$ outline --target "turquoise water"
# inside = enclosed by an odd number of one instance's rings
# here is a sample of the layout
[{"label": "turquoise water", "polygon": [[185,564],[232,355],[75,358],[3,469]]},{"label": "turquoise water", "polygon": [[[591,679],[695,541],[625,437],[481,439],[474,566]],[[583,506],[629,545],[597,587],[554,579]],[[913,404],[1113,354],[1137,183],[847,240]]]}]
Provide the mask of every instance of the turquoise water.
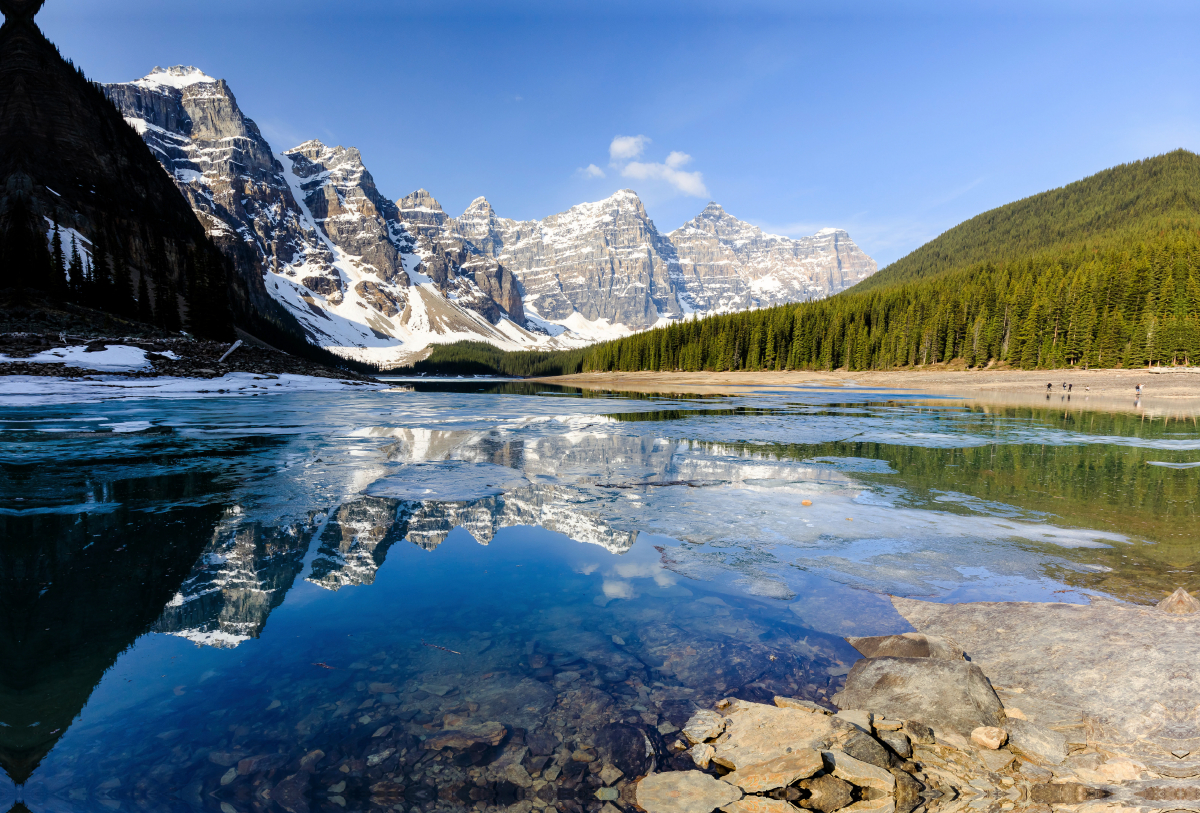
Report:
[{"label": "turquoise water", "polygon": [[[938,600],[1085,600],[1087,592],[1144,602],[1191,580],[1199,542],[1193,525],[1200,445],[1196,431],[1131,415],[968,407],[952,399],[916,400],[893,393],[806,390],[771,395],[699,398],[598,396],[555,387],[424,383],[385,391],[163,401],[151,399],[0,410],[0,766],[0,801],[37,810],[481,810],[527,804],[534,809],[598,810],[599,769],[614,732],[642,731],[654,743],[658,770],[692,765],[671,750],[673,735],[694,709],[729,694],[768,702],[779,693],[827,703],[857,655],[841,636],[906,630],[887,594]],[[500,741],[428,748],[448,731],[473,730],[490,723],[505,726]],[[596,762],[562,760],[599,749]]]}]

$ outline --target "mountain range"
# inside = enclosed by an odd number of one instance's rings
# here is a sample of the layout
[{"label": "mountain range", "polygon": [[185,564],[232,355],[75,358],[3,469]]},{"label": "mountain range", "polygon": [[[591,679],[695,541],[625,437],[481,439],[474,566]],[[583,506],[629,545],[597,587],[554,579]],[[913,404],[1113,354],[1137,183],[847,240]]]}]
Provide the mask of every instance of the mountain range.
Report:
[{"label": "mountain range", "polygon": [[232,261],[239,277],[263,282],[266,292],[298,322],[308,341],[346,358],[387,367],[410,363],[426,355],[430,345],[465,340],[485,341],[503,349],[564,349],[624,335],[696,315],[736,311],[826,297],[873,275],[877,265],[841,230],[829,229],[798,239],[767,234],[711,203],[695,218],[671,233],[660,234],[634,191],[623,189],[605,200],[582,204],[538,221],[500,218],[485,198],[476,198],[459,217],[450,216],[427,190],[420,189],[393,202],[378,190],[357,149],[310,141],[278,153],[239,107],[229,84],[190,66],[155,70],[138,81],[100,86],[177,185],[210,237]]}]

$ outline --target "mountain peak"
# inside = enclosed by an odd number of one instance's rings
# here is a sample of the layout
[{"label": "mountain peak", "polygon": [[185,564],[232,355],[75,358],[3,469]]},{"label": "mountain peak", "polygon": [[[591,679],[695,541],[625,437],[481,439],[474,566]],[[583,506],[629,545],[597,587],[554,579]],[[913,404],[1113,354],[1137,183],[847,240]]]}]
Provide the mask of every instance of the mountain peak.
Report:
[{"label": "mountain peak", "polygon": [[38,12],[45,0],[0,0],[0,10],[7,19],[15,21],[20,20],[31,21]]},{"label": "mountain peak", "polygon": [[424,188],[421,188],[406,196],[397,202],[400,209],[428,209],[440,212],[443,210],[439,202]]},{"label": "mountain peak", "polygon": [[164,69],[157,66],[146,76],[132,83],[143,88],[158,89],[165,87],[180,89],[196,84],[216,84],[218,80],[204,73],[199,69],[193,66],[185,66],[179,65]]},{"label": "mountain peak", "polygon": [[494,210],[489,201],[483,196],[479,196],[470,203],[463,212],[463,216],[470,214],[482,214],[490,216],[494,214]]}]

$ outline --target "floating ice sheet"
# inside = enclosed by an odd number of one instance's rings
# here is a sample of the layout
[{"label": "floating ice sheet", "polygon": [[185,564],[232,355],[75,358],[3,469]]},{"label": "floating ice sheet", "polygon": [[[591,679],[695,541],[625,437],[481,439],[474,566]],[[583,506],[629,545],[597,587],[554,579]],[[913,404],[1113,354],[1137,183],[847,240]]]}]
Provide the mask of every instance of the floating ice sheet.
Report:
[{"label": "floating ice sheet", "polygon": [[420,501],[433,500],[446,502],[467,501],[501,494],[530,484],[523,474],[508,467],[485,463],[452,460],[439,462],[405,464],[397,471],[370,484],[363,492],[371,496]]}]

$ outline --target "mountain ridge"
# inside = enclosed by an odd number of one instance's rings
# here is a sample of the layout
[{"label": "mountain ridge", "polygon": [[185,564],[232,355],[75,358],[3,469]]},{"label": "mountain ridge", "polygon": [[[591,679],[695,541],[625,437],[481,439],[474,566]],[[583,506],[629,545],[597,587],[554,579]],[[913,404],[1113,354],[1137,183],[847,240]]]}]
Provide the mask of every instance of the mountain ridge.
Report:
[{"label": "mountain ridge", "polygon": [[[387,367],[416,360],[434,344],[480,339],[508,350],[570,348],[713,310],[761,307],[783,298],[810,298],[838,290],[875,272],[876,265],[845,236],[840,243],[821,234],[800,240],[771,236],[775,243],[804,246],[776,252],[776,268],[758,268],[745,281],[712,263],[681,265],[671,237],[658,231],[633,190],[622,190],[601,201],[583,203],[540,220],[522,221],[500,217],[485,197],[475,198],[458,218],[452,216],[423,188],[392,202],[380,193],[356,148],[328,147],[315,139],[277,153],[239,107],[228,84],[192,66],[160,67],[135,82],[104,85],[106,94],[144,138],[217,241],[245,275],[265,280],[267,292],[301,324],[310,341],[342,356]],[[784,282],[761,283],[784,272]]]}]

